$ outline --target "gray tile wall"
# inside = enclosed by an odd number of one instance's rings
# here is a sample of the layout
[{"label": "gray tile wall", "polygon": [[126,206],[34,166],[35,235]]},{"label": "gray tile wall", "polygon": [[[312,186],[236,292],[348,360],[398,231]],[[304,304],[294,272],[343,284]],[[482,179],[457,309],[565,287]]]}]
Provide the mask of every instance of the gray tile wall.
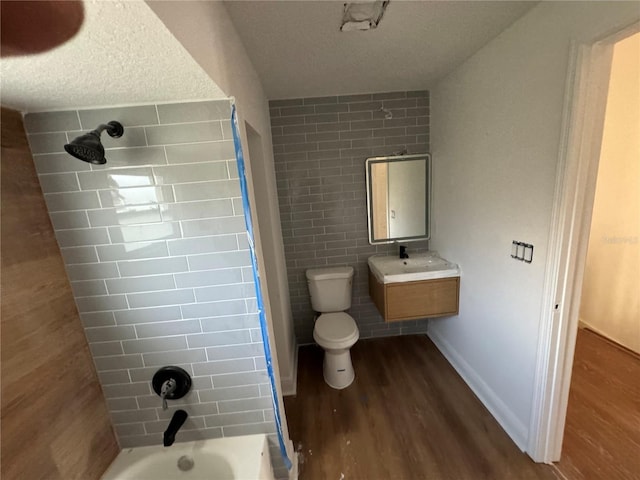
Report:
[{"label": "gray tile wall", "polygon": [[[358,324],[361,338],[426,332],[428,320],[385,323],[368,297],[367,259],[371,254],[396,252],[397,245],[369,245],[367,232],[365,162],[367,157],[390,155],[404,151],[408,153],[429,152],[429,92],[414,91],[282,100],[270,101],[270,110],[280,210],[294,323],[298,343],[312,343],[313,313],[310,305],[305,273],[308,268],[335,265],[352,265],[355,269],[352,307],[349,312]],[[427,241],[409,243],[409,250],[426,249]]]},{"label": "gray tile wall", "polygon": [[[255,294],[230,125],[230,101],[215,101],[27,114],[25,122],[40,181],[115,428],[121,447],[162,443],[162,435],[175,408],[183,408],[190,414],[176,441],[275,432],[271,397],[255,299]],[[100,167],[81,162],[64,153],[63,145],[81,133],[111,120],[118,120],[126,127],[124,137],[115,140],[102,133],[108,163]],[[171,402],[170,410],[162,411],[160,398],[151,392],[150,381],[155,371],[163,365],[179,365],[193,375],[193,389],[185,398]]]}]

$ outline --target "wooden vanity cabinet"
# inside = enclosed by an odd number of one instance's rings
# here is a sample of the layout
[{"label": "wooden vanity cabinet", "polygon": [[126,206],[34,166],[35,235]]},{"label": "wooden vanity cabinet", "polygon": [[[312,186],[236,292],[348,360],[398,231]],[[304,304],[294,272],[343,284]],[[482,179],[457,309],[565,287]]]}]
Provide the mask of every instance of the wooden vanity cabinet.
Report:
[{"label": "wooden vanity cabinet", "polygon": [[459,302],[459,277],[453,277],[409,282],[382,284],[369,269],[369,293],[374,303],[386,322],[390,322],[453,315],[458,314]]}]

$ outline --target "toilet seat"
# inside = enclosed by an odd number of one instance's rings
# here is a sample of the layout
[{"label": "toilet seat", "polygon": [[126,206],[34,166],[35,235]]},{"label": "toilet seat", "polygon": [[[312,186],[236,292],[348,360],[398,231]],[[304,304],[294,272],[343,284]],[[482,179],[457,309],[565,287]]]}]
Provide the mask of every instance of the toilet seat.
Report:
[{"label": "toilet seat", "polygon": [[313,333],[314,340],[322,347],[330,349],[339,349],[350,348],[358,340],[359,336],[358,328],[353,318],[349,315],[343,312],[337,312],[333,313],[326,313],[319,316],[316,321]]}]

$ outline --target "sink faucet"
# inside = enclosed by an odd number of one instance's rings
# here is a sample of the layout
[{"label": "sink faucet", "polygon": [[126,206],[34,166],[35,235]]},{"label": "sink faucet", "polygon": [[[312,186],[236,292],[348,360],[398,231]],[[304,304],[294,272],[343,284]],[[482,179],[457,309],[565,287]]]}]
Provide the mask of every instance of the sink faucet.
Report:
[{"label": "sink faucet", "polygon": [[175,440],[175,436],[186,420],[188,416],[187,412],[183,410],[176,410],[173,415],[168,427],[163,436],[163,443],[165,447],[171,446]]},{"label": "sink faucet", "polygon": [[400,245],[399,248],[399,258],[402,259],[406,259],[410,257],[406,251],[407,247],[402,245]]},{"label": "sink faucet", "polygon": [[167,410],[168,406],[167,405],[167,396],[171,394],[176,390],[177,384],[176,379],[171,378],[165,381],[162,385],[160,394],[162,401],[162,406],[163,410]]}]

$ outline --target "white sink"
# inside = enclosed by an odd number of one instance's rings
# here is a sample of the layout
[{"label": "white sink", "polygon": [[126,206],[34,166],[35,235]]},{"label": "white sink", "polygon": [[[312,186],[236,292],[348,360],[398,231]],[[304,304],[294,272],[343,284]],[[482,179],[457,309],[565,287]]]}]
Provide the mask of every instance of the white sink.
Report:
[{"label": "white sink", "polygon": [[412,253],[409,254],[409,258],[401,259],[397,256],[381,255],[376,255],[368,258],[368,264],[373,274],[383,284],[453,277],[460,276],[460,270],[458,265],[448,261],[438,256],[437,252],[429,251],[430,252]]}]

